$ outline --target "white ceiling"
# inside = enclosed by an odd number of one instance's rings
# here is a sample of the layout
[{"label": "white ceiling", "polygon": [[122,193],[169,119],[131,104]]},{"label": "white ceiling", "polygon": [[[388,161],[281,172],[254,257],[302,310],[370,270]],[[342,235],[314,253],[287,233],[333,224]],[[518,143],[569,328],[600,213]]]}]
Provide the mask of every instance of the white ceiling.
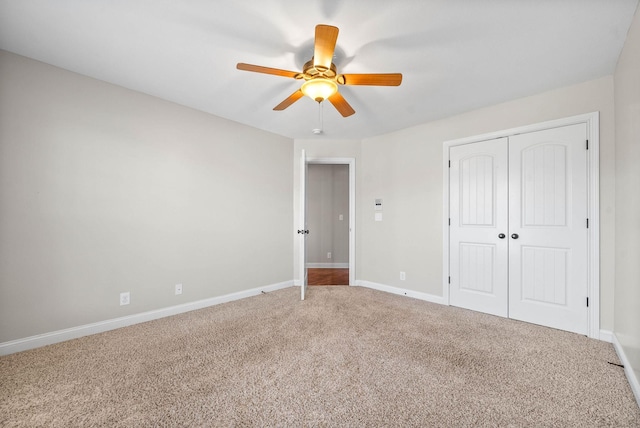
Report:
[{"label": "white ceiling", "polygon": [[[612,74],[639,0],[317,0],[297,1],[285,0],[236,1],[197,0],[0,0],[0,48],[72,71],[285,136],[296,138],[362,138],[386,133],[469,110]],[[404,73],[401,87],[340,86],[340,90],[357,114],[343,119],[329,103],[324,106],[324,135],[315,137],[310,131],[320,125],[318,104],[305,97],[284,111],[276,112],[271,109],[300,86],[297,80],[236,70],[235,63],[244,62],[296,71],[312,56],[315,24],[331,24],[340,28],[334,62],[341,73]]]}]

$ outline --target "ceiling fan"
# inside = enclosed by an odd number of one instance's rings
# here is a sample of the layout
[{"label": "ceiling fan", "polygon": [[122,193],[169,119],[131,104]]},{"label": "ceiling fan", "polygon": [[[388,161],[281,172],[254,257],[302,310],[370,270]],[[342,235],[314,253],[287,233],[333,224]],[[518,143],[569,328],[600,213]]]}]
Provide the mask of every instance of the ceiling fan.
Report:
[{"label": "ceiling fan", "polygon": [[275,107],[277,111],[283,110],[306,95],[319,103],[327,99],[338,111],[344,117],[348,117],[356,112],[338,91],[338,85],[400,86],[402,79],[402,73],[370,74],[338,74],[336,67],[332,61],[338,35],[339,29],[333,26],[320,24],[316,26],[315,33],[314,54],[311,60],[304,64],[302,72],[297,72],[243,63],[237,63],[237,69],[292,78],[305,81],[300,88]]}]

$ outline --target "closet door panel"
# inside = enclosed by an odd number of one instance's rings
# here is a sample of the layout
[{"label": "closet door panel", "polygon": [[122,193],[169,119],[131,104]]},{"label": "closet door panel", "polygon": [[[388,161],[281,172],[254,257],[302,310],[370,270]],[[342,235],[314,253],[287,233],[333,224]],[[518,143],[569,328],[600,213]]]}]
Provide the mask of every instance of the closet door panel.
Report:
[{"label": "closet door panel", "polygon": [[508,240],[498,236],[507,232],[507,138],[502,138],[473,144],[451,147],[450,152],[451,165],[450,170],[450,270],[451,274],[450,301],[452,305],[501,316],[507,316],[507,274]]},{"label": "closet door panel", "polygon": [[580,124],[509,137],[509,317],[516,319],[584,334],[587,328],[587,235],[586,224],[587,214],[586,125]]}]

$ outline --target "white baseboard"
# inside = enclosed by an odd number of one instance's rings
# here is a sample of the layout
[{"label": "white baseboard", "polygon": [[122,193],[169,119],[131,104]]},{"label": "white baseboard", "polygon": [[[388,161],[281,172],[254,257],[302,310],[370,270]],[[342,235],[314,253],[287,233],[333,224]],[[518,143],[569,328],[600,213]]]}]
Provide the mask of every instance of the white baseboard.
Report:
[{"label": "white baseboard", "polygon": [[444,297],[434,295],[396,287],[386,285],[363,280],[356,280],[356,286],[360,286],[386,292],[399,295],[402,295],[413,298],[439,304],[446,305],[446,302]]},{"label": "white baseboard", "polygon": [[639,406],[640,406],[640,382],[627,357],[622,346],[614,333],[612,336],[612,342],[624,368],[625,374],[628,380],[634,395]]},{"label": "white baseboard", "polygon": [[0,355],[6,355],[27,350],[107,331],[131,325],[179,314],[261,294],[263,292],[269,292],[293,286],[293,280],[283,282],[211,298],[127,316],[79,326],[37,335],[21,339],[0,343]]},{"label": "white baseboard", "polygon": [[307,263],[306,266],[308,268],[349,268],[349,263]]},{"label": "white baseboard", "polygon": [[602,330],[602,328],[599,332],[599,336],[598,339],[609,343],[613,343],[613,332],[606,330]]}]

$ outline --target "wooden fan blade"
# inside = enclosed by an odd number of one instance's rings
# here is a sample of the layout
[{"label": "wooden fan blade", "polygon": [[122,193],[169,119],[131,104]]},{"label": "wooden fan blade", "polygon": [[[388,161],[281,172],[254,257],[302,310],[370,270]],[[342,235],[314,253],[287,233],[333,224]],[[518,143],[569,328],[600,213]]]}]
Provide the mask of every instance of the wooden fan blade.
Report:
[{"label": "wooden fan blade", "polygon": [[298,100],[304,96],[304,95],[300,89],[299,89],[275,107],[274,106],[273,110],[280,111],[285,109]]},{"label": "wooden fan blade", "polygon": [[402,73],[388,73],[386,74],[347,74],[339,75],[337,79],[338,83],[346,85],[362,85],[385,86],[399,86],[402,81]]},{"label": "wooden fan blade", "polygon": [[326,69],[326,70],[330,69],[336,44],[339,30],[337,27],[322,24],[316,26],[315,34],[314,61],[314,67]]},{"label": "wooden fan blade", "polygon": [[340,93],[336,91],[336,93],[329,97],[328,99],[331,103],[338,111],[343,117],[347,117],[354,114],[355,111]]},{"label": "wooden fan blade", "polygon": [[301,74],[300,73],[292,71],[285,70],[255,65],[242,63],[237,63],[237,69],[245,71],[255,72],[274,75],[285,77],[297,78],[295,77]]}]

